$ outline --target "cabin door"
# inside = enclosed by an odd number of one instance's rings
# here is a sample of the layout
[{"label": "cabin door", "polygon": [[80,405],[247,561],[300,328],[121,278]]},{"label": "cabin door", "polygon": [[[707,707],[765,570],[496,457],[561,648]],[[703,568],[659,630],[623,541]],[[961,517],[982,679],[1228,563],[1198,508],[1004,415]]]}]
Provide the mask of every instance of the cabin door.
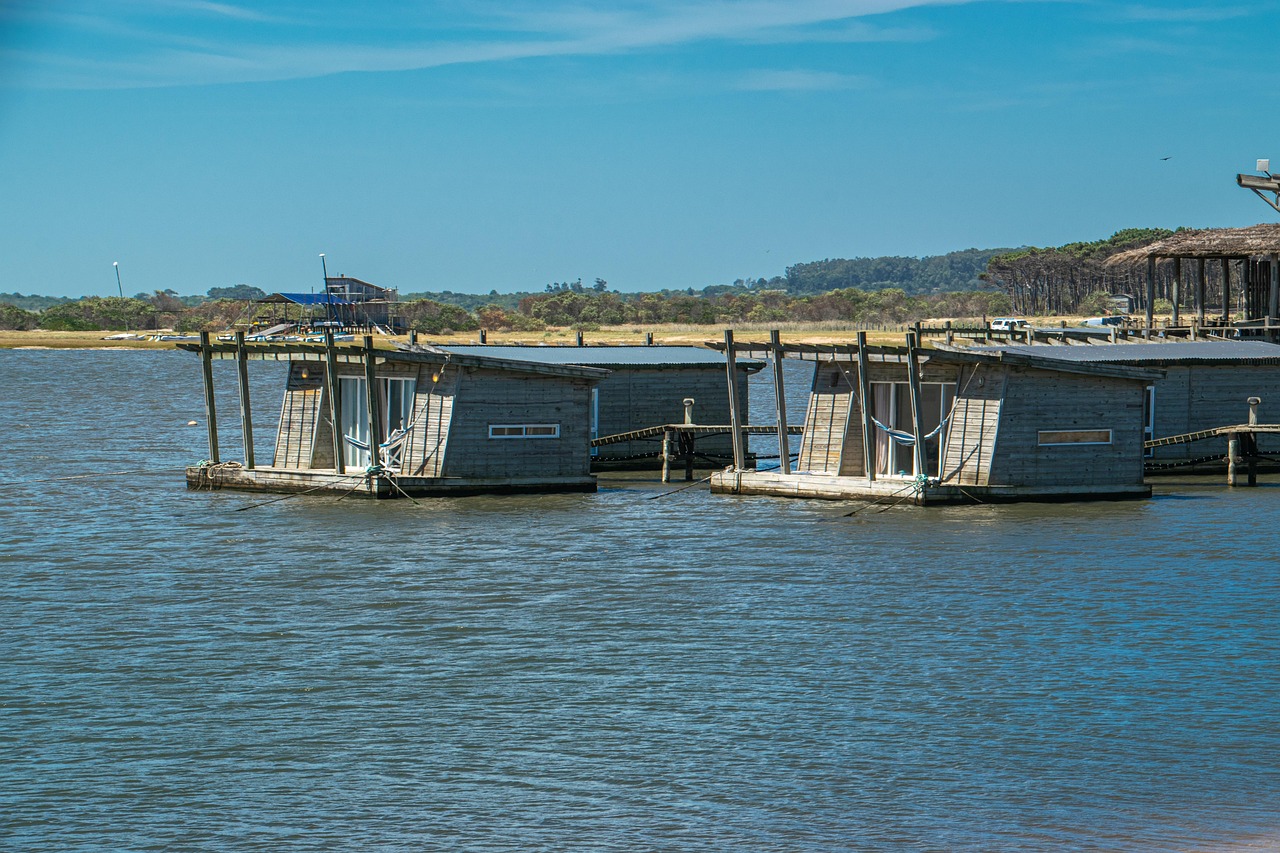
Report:
[{"label": "cabin door", "polygon": [[[889,430],[905,437],[913,434],[913,423],[909,384],[905,382],[872,382],[872,414],[877,422],[874,443],[877,475],[883,477],[904,476],[917,476],[913,444],[894,440]],[[947,383],[921,382],[920,387],[921,434],[928,436],[925,441],[925,461],[927,477],[939,477],[941,448],[945,443],[945,429],[937,430],[955,403],[955,385]]]},{"label": "cabin door", "polygon": [[365,469],[370,464],[367,385],[364,377],[350,377],[344,376],[339,378],[339,390],[341,402],[341,429],[343,437],[343,457],[345,466],[349,469]]}]

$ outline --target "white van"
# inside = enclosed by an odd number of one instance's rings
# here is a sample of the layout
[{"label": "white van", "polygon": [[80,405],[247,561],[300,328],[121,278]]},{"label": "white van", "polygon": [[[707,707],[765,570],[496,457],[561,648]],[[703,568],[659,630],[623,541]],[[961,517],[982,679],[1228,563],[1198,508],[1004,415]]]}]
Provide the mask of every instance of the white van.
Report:
[{"label": "white van", "polygon": [[1030,324],[1027,320],[1019,318],[997,318],[991,321],[991,329],[994,331],[1011,331],[1023,328],[1029,328]]}]

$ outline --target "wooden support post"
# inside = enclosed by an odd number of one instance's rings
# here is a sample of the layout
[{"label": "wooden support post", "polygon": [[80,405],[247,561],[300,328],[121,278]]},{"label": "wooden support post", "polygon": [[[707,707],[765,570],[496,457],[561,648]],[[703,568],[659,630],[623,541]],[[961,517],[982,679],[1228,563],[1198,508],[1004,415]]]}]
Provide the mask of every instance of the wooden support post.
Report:
[{"label": "wooden support post", "polygon": [[1110,344],[1117,344],[1117,331],[1116,327],[1112,326],[1109,331],[1110,339]]},{"label": "wooden support post", "polygon": [[479,330],[479,344],[487,344],[487,330],[483,328]]},{"label": "wooden support post", "polygon": [[1228,440],[1227,471],[1228,486],[1234,487],[1238,484],[1237,465],[1237,460],[1239,456],[1239,442],[1237,433],[1228,433]]},{"label": "wooden support post", "polygon": [[790,474],[789,436],[783,370],[784,356],[779,330],[771,330],[770,340],[772,359],[779,454],[779,472],[784,475]]},{"label": "wooden support post", "polygon": [[370,468],[376,470],[381,467],[380,450],[380,408],[378,404],[378,390],[375,372],[375,353],[372,335],[364,335],[363,340],[363,358],[366,383],[366,411],[369,435]]},{"label": "wooden support post", "polygon": [[1172,283],[1171,300],[1171,318],[1170,325],[1175,326],[1180,325],[1180,310],[1181,294],[1182,272],[1182,261],[1181,257],[1174,257],[1174,275]]},{"label": "wooden support post", "polygon": [[[1273,253],[1270,258],[1270,281],[1268,325],[1274,320],[1280,317],[1280,257]],[[1274,331],[1268,335],[1274,341]]]},{"label": "wooden support post", "polygon": [[211,462],[215,464],[220,464],[217,429],[216,407],[212,367],[212,349],[210,341],[210,332],[200,332],[200,339],[207,423],[208,442]]},{"label": "wooden support post", "polygon": [[1230,260],[1224,257],[1221,261],[1222,278],[1221,317],[1224,324],[1230,321],[1231,296],[1230,295]]},{"label": "wooden support post", "polygon": [[255,463],[253,441],[253,431],[250,401],[250,393],[248,377],[248,361],[245,340],[245,332],[236,330],[235,337],[237,356],[237,367],[241,414],[242,430],[242,437],[245,461],[245,468],[251,470],[255,468]]},{"label": "wooden support post", "polygon": [[670,483],[671,462],[673,455],[672,439],[675,431],[669,429],[663,430],[662,445],[662,466],[661,483]]},{"label": "wooden support post", "polygon": [[1243,448],[1247,466],[1247,482],[1248,486],[1257,486],[1258,463],[1257,446],[1257,438],[1256,433],[1249,433],[1243,437]]},{"label": "wooden support post", "polygon": [[907,359],[909,390],[912,414],[912,428],[914,439],[915,472],[917,476],[922,475],[928,476],[923,438],[923,431],[921,422],[922,406],[918,364],[916,360],[918,341],[915,335],[907,335]]},{"label": "wooden support post", "polygon": [[733,463],[735,472],[744,470],[745,466],[738,398],[736,360],[733,331],[727,328],[724,333],[729,406],[730,412],[731,439],[733,447]]},{"label": "wooden support post", "polygon": [[954,345],[954,334],[952,321],[948,320],[944,322],[945,335],[945,339],[948,346]]},{"label": "wooden support post", "polygon": [[[411,329],[409,333],[409,342],[411,346],[416,346],[418,343],[418,334],[417,330]],[[326,343],[331,339],[331,334],[326,333]]]},{"label": "wooden support post", "polygon": [[1149,340],[1152,335],[1154,324],[1155,279],[1156,269],[1156,261],[1154,257],[1149,257],[1147,264],[1145,290],[1146,307],[1145,312],[1145,338]]},{"label": "wooden support post", "polygon": [[334,449],[334,469],[337,474],[345,474],[345,442],[342,429],[341,414],[340,383],[337,371],[337,359],[332,330],[327,330],[325,334],[326,366],[326,392],[328,396],[332,438]]},{"label": "wooden support post", "polygon": [[1206,260],[1200,257],[1197,261],[1195,303],[1196,316],[1198,325],[1203,326],[1206,318],[1206,299],[1207,287]]},{"label": "wooden support post", "polygon": [[[872,412],[872,402],[868,360],[866,351],[867,341],[866,333],[861,331],[857,333],[857,350],[858,384],[861,408],[861,425],[864,456],[864,474],[869,481],[876,480],[876,435]],[[989,324],[986,331],[990,334]]]},{"label": "wooden support post", "polygon": [[584,335],[583,331],[579,330],[575,334],[575,342],[576,346],[581,347],[584,345]]},{"label": "wooden support post", "polygon": [[654,341],[652,332],[646,332],[645,337],[645,346],[653,346]]},{"label": "wooden support post", "polygon": [[692,432],[682,432],[680,437],[681,441],[681,446],[684,454],[685,470],[685,482],[692,482],[693,478],[695,461],[695,449],[696,435]]}]

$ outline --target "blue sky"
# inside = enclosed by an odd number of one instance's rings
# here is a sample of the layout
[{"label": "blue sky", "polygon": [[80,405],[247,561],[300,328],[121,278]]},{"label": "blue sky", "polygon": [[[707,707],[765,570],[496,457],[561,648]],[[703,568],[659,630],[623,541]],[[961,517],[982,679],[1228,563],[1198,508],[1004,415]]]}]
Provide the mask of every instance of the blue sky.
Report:
[{"label": "blue sky", "polygon": [[60,295],[113,294],[117,260],[127,294],[170,288],[186,294],[244,282],[274,292],[319,286],[321,251],[330,270],[409,291],[541,290],[550,281],[603,278],[623,291],[694,287],[782,274],[789,264],[836,257],[933,254],[972,247],[1047,245],[1099,238],[1131,226],[1238,226],[1276,219],[1276,214],[1233,182],[1262,156],[1280,161],[1280,119],[1270,107],[1280,76],[1269,42],[1280,0],[1244,3],[914,2],[907,0],[668,0],[410,3],[212,2],[205,0],[0,0],[0,249],[8,290]]}]

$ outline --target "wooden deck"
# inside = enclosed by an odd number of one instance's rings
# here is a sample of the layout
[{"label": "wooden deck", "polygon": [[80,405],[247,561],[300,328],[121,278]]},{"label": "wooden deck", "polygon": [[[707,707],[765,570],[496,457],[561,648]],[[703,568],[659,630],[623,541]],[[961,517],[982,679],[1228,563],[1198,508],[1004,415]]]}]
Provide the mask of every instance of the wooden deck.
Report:
[{"label": "wooden deck", "polygon": [[381,498],[451,496],[504,493],[593,492],[598,488],[595,476],[577,476],[522,478],[465,478],[370,475],[362,472],[340,474],[331,469],[306,470],[265,467],[250,469],[223,464],[187,467],[186,472],[187,487],[192,490],[232,490],[294,494],[300,493],[333,494]]},{"label": "wooden deck", "polygon": [[1143,499],[1151,496],[1151,487],[1147,485],[1045,486],[962,486],[936,483],[922,484],[896,478],[871,480],[860,477],[797,473],[734,471],[726,469],[711,475],[711,492],[720,494],[759,495],[836,500],[861,500],[874,503],[932,505],[1016,502],[1063,502],[1067,501]]}]

